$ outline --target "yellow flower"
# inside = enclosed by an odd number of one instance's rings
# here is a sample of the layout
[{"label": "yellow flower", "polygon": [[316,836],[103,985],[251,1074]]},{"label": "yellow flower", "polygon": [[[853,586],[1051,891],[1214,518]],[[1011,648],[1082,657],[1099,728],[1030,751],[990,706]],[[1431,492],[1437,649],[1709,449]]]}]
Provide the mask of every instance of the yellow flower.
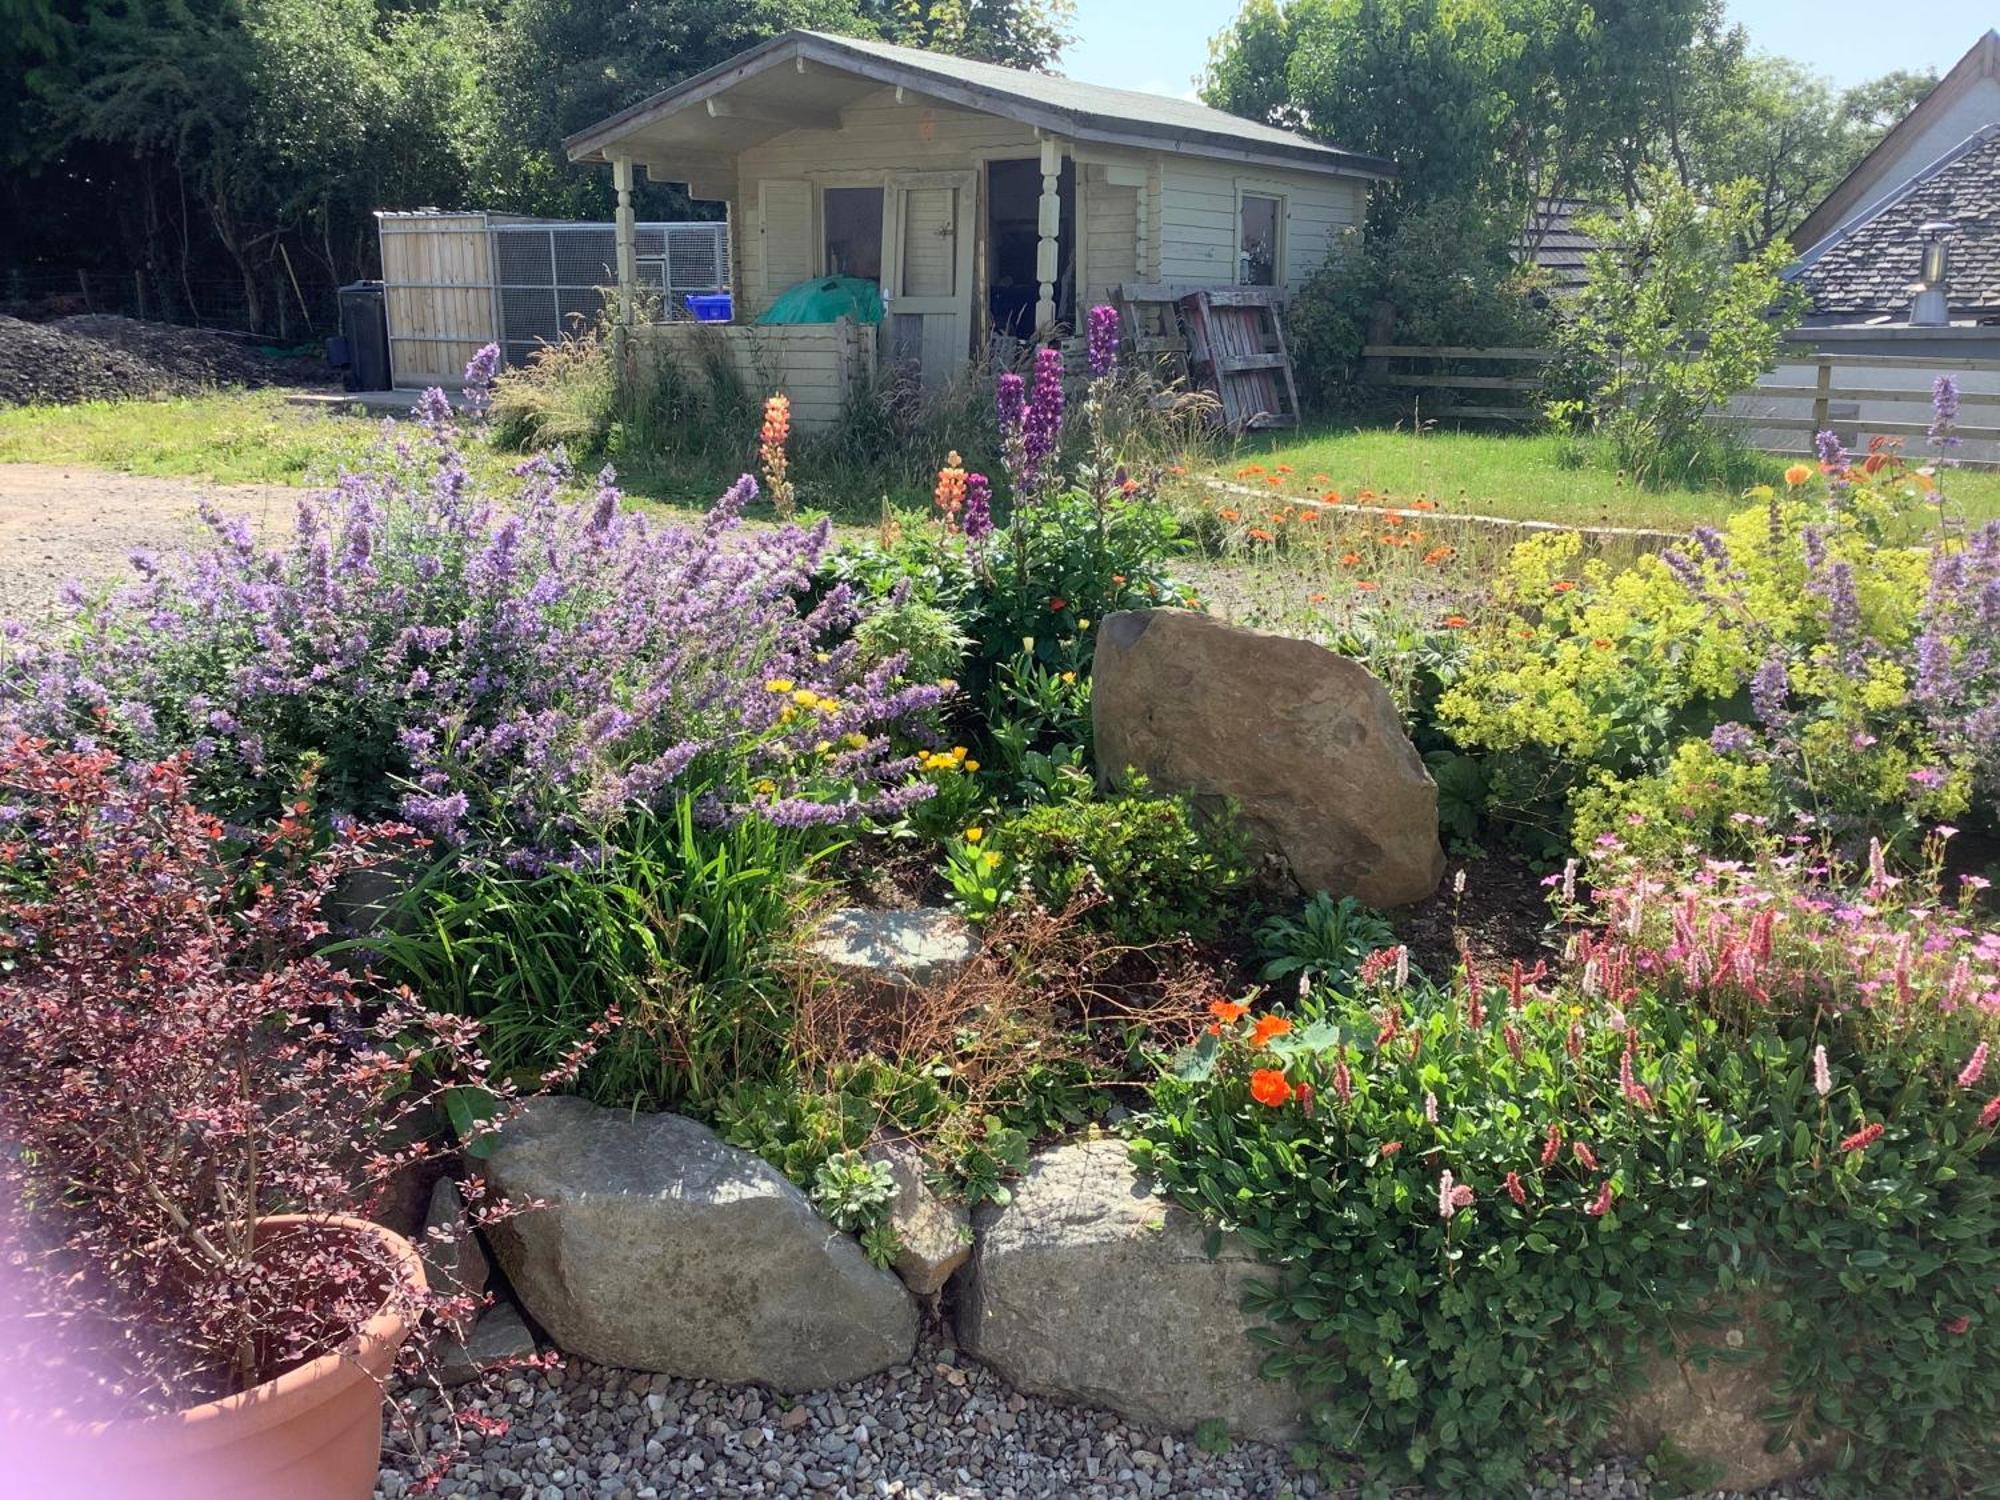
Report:
[{"label": "yellow flower", "polygon": [[833,748],[831,742],[823,740],[818,742],[814,745],[815,753],[823,755],[828,754]]},{"label": "yellow flower", "polygon": [[968,759],[963,764],[963,769],[968,772],[976,772],[979,768],[979,761],[972,759]]},{"label": "yellow flower", "polygon": [[818,700],[818,695],[810,689],[799,688],[791,692],[791,696],[794,703],[801,707],[814,707]]},{"label": "yellow flower", "polygon": [[966,829],[964,833],[965,840],[970,844],[977,844],[983,839],[984,831],[982,827],[974,826]]},{"label": "yellow flower", "polygon": [[1091,620],[1087,618],[1081,618],[1077,622],[1077,627],[1081,630],[1090,628]]},{"label": "yellow flower", "polygon": [[764,685],[767,691],[777,694],[791,693],[795,685],[791,679],[783,678],[773,678],[767,680]]},{"label": "yellow flower", "polygon": [[1060,681],[1067,685],[1072,684],[1076,681],[1076,673],[1073,670],[1060,673]]},{"label": "yellow flower", "polygon": [[763,795],[770,795],[776,792],[776,783],[768,778],[759,780],[755,785],[755,791]]},{"label": "yellow flower", "polygon": [[865,748],[868,742],[867,737],[859,732],[850,732],[843,737],[842,743],[848,748],[854,750],[860,750]]}]

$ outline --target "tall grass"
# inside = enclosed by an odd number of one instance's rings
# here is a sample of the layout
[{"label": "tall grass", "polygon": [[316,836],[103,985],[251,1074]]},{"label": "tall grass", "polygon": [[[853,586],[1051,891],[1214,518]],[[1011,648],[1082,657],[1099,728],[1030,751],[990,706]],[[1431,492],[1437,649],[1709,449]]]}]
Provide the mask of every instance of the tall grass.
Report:
[{"label": "tall grass", "polygon": [[584,865],[522,873],[500,858],[473,860],[459,854],[431,869],[403,899],[384,929],[343,946],[366,946],[383,978],[410,985],[435,1007],[484,1021],[483,1051],[499,1072],[537,1076],[553,1067],[615,1006],[620,1019],[583,1075],[578,1091],[603,1102],[652,1108],[701,1108],[737,1082],[775,1078],[787,1062],[792,1026],[793,986],[783,960],[801,921],[826,890],[813,872],[828,847],[755,819],[722,830],[702,826],[685,798],[666,817],[634,810]]}]

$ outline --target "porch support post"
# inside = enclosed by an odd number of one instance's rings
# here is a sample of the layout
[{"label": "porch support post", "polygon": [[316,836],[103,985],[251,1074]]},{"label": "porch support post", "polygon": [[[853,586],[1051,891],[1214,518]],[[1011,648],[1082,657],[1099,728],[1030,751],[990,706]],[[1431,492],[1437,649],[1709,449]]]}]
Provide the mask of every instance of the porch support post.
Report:
[{"label": "porch support post", "polygon": [[1061,166],[1060,142],[1045,135],[1039,144],[1042,188],[1038,206],[1037,278],[1039,289],[1035,318],[1037,336],[1046,333],[1054,324],[1056,317],[1056,283],[1058,272],[1058,237],[1060,225],[1060,203],[1059,190]]},{"label": "porch support post", "polygon": [[617,154],[612,159],[616,204],[615,221],[616,267],[618,282],[618,323],[628,328],[635,322],[636,272],[636,228],[632,201],[633,179],[633,162],[629,155]]}]

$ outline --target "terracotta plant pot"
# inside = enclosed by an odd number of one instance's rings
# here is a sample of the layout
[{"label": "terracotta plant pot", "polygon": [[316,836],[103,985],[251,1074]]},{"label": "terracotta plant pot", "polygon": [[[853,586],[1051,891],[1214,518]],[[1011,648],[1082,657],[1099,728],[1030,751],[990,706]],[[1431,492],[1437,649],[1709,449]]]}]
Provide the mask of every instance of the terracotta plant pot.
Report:
[{"label": "terracotta plant pot", "polygon": [[[130,1500],[367,1500],[375,1487],[380,1463],[383,1395],[381,1386],[410,1330],[401,1314],[386,1308],[368,1321],[347,1345],[241,1393],[192,1407],[169,1417],[107,1424],[98,1431],[99,1457],[111,1466],[99,1495]],[[302,1224],[379,1243],[399,1276],[420,1291],[426,1284],[420,1257],[407,1240],[380,1226],[350,1217],[285,1215],[261,1220],[260,1228]]]}]

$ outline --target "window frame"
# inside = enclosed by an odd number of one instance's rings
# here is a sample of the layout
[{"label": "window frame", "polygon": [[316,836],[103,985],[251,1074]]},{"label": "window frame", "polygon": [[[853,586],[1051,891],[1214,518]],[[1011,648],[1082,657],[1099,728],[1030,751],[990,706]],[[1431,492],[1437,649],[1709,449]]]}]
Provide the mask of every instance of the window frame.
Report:
[{"label": "window frame", "polygon": [[1235,209],[1232,233],[1233,283],[1240,286],[1262,285],[1244,279],[1244,252],[1243,247],[1244,211],[1247,199],[1256,198],[1270,201],[1276,205],[1271,290],[1283,290],[1288,283],[1289,193],[1278,185],[1258,180],[1238,179],[1235,184]]}]

